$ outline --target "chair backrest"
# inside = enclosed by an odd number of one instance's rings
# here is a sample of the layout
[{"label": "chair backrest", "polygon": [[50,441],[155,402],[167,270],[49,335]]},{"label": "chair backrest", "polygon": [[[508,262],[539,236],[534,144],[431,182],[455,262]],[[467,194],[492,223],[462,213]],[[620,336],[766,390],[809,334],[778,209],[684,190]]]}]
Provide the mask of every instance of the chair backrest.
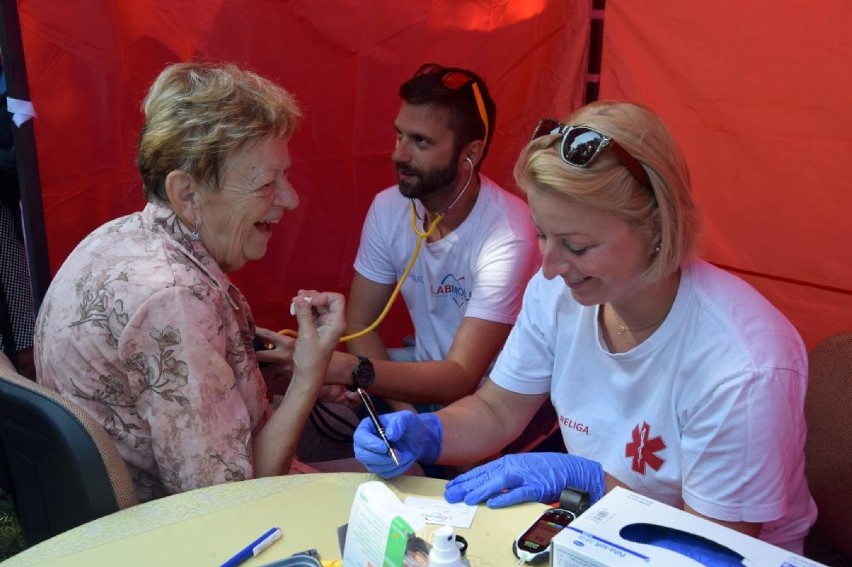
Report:
[{"label": "chair backrest", "polygon": [[112,440],[100,424],[79,407],[49,389],[22,376],[0,362],[0,486],[11,493],[26,545],[31,545],[92,520],[138,503],[131,477]]},{"label": "chair backrest", "polygon": [[809,383],[805,407],[805,412],[808,431],[806,446],[806,474],[811,492],[818,508],[818,517],[815,527],[835,548],[848,556],[852,557],[852,332],[831,336],[821,341],[813,348],[809,356]]}]

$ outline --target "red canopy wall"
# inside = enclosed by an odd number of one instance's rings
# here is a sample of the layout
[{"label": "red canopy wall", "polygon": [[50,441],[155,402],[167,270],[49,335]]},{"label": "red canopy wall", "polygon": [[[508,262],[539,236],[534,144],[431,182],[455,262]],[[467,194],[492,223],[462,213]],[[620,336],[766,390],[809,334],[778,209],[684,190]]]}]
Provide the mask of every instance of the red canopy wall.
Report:
[{"label": "red canopy wall", "polygon": [[587,1],[439,2],[422,0],[401,2],[316,2],[312,0],[254,3],[220,0],[179,4],[170,0],[59,2],[51,0],[20,0],[18,4],[32,99],[39,114],[36,130],[51,266],[54,272],[80,239],[106,220],[143,207],[140,179],[132,163],[141,120],[139,105],[149,84],[166,63],[197,57],[232,60],[274,79],[297,95],[308,116],[290,145],[294,160],[291,178],[302,200],[298,211],[286,216],[265,257],[233,275],[247,296],[260,324],[273,327],[293,324],[286,308],[298,287],[347,290],[363,218],[374,194],[396,180],[389,157],[396,137],[392,124],[399,106],[397,87],[425,61],[470,67],[484,76],[499,107],[494,141],[483,171],[509,185],[513,163],[541,112],[566,111],[581,104],[589,26]]},{"label": "red canopy wall", "polygon": [[[540,115],[563,116],[582,103],[589,36],[589,0],[426,0],[354,2],[345,0],[272,2],[137,0],[133,2],[17,0],[31,96],[39,116],[35,125],[51,265],[54,272],[80,239],[106,220],[143,207],[140,182],[132,161],[140,122],[139,104],[149,83],[166,63],[198,57],[233,60],[274,79],[297,94],[308,116],[291,144],[294,160],[293,180],[303,202],[276,233],[267,257],[234,274],[262,325],[275,327],[293,324],[283,307],[299,286],[346,291],[364,213],[375,191],[394,182],[389,156],[394,140],[392,122],[398,107],[396,88],[424,61],[466,66],[483,73],[498,104],[497,135],[483,171],[510,188],[513,161]],[[852,5],[844,0],[826,0],[816,8],[806,0],[721,1],[708,4],[609,0],[605,15],[601,97],[647,102],[665,117],[685,149],[706,223],[705,257],[742,273],[791,318],[810,345],[833,331],[852,329],[852,257],[843,234],[852,202],[843,174],[852,154],[849,58],[852,54]]]},{"label": "red canopy wall", "polygon": [[612,0],[607,1],[601,98],[637,100],[657,109],[670,124],[685,151],[691,171],[694,190],[705,219],[704,256],[711,261],[731,267],[761,291],[792,320],[810,346],[830,333],[852,330],[852,248],[849,233],[852,192],[849,187],[849,167],[852,162],[852,44],[852,4],[846,0],[829,0],[817,3],[801,0],[687,2]]}]

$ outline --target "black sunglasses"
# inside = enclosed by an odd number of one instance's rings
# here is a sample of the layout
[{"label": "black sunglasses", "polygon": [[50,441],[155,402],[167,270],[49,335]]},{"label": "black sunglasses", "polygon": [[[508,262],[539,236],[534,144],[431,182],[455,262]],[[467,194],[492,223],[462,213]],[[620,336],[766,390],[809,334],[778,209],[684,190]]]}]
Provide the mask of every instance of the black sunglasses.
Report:
[{"label": "black sunglasses", "polygon": [[472,89],[476,103],[484,128],[484,134],[483,141],[487,143],[489,131],[489,122],[483,98],[479,87],[476,78],[463,70],[453,69],[448,69],[440,65],[432,63],[428,63],[423,65],[415,72],[414,77],[436,74],[442,74],[440,78],[442,85],[451,90],[458,90],[470,84],[472,85]]},{"label": "black sunglasses", "polygon": [[562,135],[560,153],[563,161],[572,166],[580,168],[589,168],[604,150],[609,149],[617,156],[621,163],[641,185],[653,193],[651,182],[647,172],[641,162],[610,137],[589,127],[583,126],[566,125],[554,119],[547,118],[540,120],[533,133],[531,140],[547,135]]}]

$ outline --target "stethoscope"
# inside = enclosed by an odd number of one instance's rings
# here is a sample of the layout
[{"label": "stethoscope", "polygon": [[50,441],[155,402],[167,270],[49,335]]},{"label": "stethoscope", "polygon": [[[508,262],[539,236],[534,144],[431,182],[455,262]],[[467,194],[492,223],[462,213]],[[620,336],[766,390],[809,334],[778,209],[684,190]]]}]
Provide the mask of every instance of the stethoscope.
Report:
[{"label": "stethoscope", "polygon": [[[417,241],[406,267],[403,272],[382,311],[371,325],[357,332],[341,337],[340,344],[363,336],[375,330],[386,317],[399,294],[403,285],[419,255],[423,242],[432,235],[443,218],[461,198],[469,187],[474,171],[474,167],[470,157],[464,157],[469,165],[469,172],[468,177],[463,188],[452,202],[435,216],[426,230],[422,230],[419,225],[420,219],[416,211],[414,199],[410,199],[411,221],[412,230],[417,237]],[[298,336],[296,332],[289,329],[279,331],[279,334],[293,337]]]}]

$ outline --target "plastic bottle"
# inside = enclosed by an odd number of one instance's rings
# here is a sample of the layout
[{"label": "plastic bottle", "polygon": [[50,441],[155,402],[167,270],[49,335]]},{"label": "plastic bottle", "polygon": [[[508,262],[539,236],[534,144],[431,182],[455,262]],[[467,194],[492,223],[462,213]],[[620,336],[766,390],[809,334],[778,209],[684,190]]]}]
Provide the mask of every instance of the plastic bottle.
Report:
[{"label": "plastic bottle", "polygon": [[464,567],[461,557],[460,551],[456,543],[454,529],[450,526],[442,526],[435,531],[433,536],[432,547],[429,554],[429,567]]}]

